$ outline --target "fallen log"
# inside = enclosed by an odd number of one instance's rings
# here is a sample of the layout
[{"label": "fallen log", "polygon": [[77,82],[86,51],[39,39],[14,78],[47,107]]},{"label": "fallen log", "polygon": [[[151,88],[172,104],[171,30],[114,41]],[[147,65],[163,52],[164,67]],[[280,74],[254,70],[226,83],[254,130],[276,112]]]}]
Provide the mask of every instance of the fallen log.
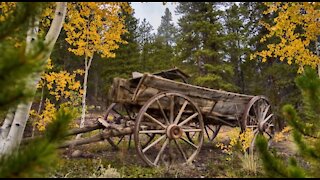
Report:
[{"label": "fallen log", "polygon": [[121,129],[106,129],[101,132],[98,134],[88,138],[86,138],[75,140],[68,141],[63,143],[64,144],[59,145],[59,148],[63,148],[71,146],[81,145],[96,142],[101,141],[111,137],[117,137],[132,134],[134,131],[134,126],[129,126],[131,127],[125,127]]},{"label": "fallen log", "polygon": [[[98,124],[90,125],[82,128],[78,128],[72,129],[68,131],[67,130],[66,136],[76,135],[77,134],[89,132],[94,130],[106,128],[101,124],[99,122]],[[23,139],[22,140],[21,144],[26,144],[31,141],[37,138],[39,138],[42,136],[37,136],[33,137],[27,137]]]},{"label": "fallen log", "polygon": [[101,124],[99,123],[97,124],[93,124],[95,125],[88,126],[81,128],[72,129],[68,131],[66,135],[68,136],[72,135],[81,134],[79,133],[84,133],[95,130],[104,128],[105,127]]}]

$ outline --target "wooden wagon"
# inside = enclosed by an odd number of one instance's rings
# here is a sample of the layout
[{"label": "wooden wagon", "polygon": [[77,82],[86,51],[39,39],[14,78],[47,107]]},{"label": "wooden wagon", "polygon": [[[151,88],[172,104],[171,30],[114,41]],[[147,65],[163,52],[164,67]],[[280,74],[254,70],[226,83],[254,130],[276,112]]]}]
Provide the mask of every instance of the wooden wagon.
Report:
[{"label": "wooden wagon", "polygon": [[[173,162],[178,163],[190,163],[195,160],[202,146],[205,135],[211,141],[214,139],[222,126],[240,127],[242,132],[249,128],[251,128],[255,136],[259,133],[265,134],[270,140],[274,135],[273,125],[273,116],[268,99],[263,96],[257,96],[247,95],[218,90],[192,85],[187,83],[188,75],[176,68],[168,70],[152,74],[147,73],[143,74],[137,73],[133,73],[134,77],[130,79],[114,78],[112,86],[108,96],[110,101],[113,102],[108,108],[105,117],[99,120],[106,127],[114,127],[125,124],[121,127],[128,129],[124,131],[114,131],[114,133],[106,137],[111,144],[116,145],[115,141],[112,137],[119,136],[119,143],[124,137],[124,135],[134,135],[135,147],[140,157],[150,166],[156,166],[160,164]],[[251,144],[251,151],[253,147]]]}]

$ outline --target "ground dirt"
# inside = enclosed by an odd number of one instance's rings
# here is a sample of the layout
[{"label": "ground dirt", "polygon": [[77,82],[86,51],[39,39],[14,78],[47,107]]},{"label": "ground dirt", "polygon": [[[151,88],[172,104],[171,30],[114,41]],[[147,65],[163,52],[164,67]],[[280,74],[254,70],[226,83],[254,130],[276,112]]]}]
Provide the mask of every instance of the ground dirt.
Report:
[{"label": "ground dirt", "polygon": [[[132,140],[130,149],[128,146],[128,141],[124,142],[119,145],[119,150],[114,150],[107,141],[98,142],[85,145],[77,146],[71,149],[67,148],[60,150],[62,159],[57,170],[47,175],[50,177],[92,177],[93,173],[98,171],[101,164],[105,167],[109,165],[117,170],[121,175],[121,177],[204,177],[264,177],[262,166],[257,160],[256,172],[253,172],[243,169],[241,164],[243,156],[239,156],[235,155],[231,156],[225,153],[219,148],[216,146],[217,142],[227,143],[229,134],[233,129],[230,127],[222,127],[217,137],[213,142],[205,141],[198,156],[192,166],[186,166],[174,165],[167,167],[152,168],[147,166],[140,158],[137,153]],[[296,156],[296,150],[293,141],[288,137],[284,140],[280,142],[273,142],[272,146],[281,156],[285,157]],[[93,123],[97,117],[104,115],[101,113],[92,113],[86,116],[90,120],[87,120],[86,125]],[[79,149],[80,153],[76,155],[72,153]],[[227,160],[229,156],[231,158]]]}]

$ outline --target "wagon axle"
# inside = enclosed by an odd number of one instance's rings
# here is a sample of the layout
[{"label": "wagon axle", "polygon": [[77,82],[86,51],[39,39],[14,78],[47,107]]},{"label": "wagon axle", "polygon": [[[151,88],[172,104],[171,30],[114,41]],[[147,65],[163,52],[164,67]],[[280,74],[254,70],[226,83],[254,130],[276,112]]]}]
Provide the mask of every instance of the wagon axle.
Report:
[{"label": "wagon axle", "polygon": [[169,139],[178,139],[182,136],[183,132],[183,130],[180,126],[173,124],[169,125],[166,129],[166,134]]},{"label": "wagon axle", "polygon": [[259,132],[261,132],[261,133],[266,131],[270,126],[267,122],[267,120],[266,120],[259,122],[258,127]]}]

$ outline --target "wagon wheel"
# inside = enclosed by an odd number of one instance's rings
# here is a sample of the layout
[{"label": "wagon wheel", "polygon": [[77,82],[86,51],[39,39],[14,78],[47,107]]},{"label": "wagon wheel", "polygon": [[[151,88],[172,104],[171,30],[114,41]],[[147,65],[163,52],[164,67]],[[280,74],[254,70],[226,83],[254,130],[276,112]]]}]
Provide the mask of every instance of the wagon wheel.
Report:
[{"label": "wagon wheel", "polygon": [[[115,123],[116,124],[121,124],[126,122],[124,121],[128,121],[130,120],[134,121],[137,113],[133,110],[123,104],[119,103],[112,103],[107,109],[104,118],[107,122]],[[105,139],[112,145],[113,149],[118,150],[118,145],[127,137],[123,136],[119,136],[121,137],[112,137]],[[131,138],[132,135],[129,135],[128,146],[128,148],[130,148]]]},{"label": "wagon wheel", "polygon": [[[199,152],[203,143],[204,127],[201,111],[191,100],[191,99],[181,94],[172,92],[165,93],[160,93],[150,98],[140,110],[136,119],[134,136],[136,148],[139,155],[149,166],[158,166],[159,164],[163,164],[167,165],[173,163],[191,163]],[[153,141],[145,143],[145,134],[153,134],[158,137]],[[191,132],[196,134],[192,137],[192,141],[188,140],[187,133]],[[147,143],[147,146],[142,146]]]},{"label": "wagon wheel", "polygon": [[265,136],[268,140],[268,145],[269,147],[271,143],[271,139],[272,139],[274,135],[274,131],[273,116],[268,99],[262,96],[254,96],[256,97],[252,98],[248,104],[243,117],[242,132],[243,132],[247,129],[245,128],[249,128],[252,130],[253,134],[253,138],[249,147],[248,150],[251,153],[253,153],[254,149],[255,140],[258,134],[261,134]]}]

